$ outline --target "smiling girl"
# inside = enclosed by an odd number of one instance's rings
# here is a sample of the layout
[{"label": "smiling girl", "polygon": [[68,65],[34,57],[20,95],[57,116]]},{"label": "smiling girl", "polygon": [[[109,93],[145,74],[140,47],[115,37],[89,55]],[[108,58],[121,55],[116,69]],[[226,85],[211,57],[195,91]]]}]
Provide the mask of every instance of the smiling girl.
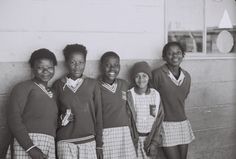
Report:
[{"label": "smiling girl", "polygon": [[135,136],[139,142],[136,142],[137,154],[137,159],[153,159],[157,157],[158,146],[160,145],[160,129],[164,116],[162,107],[160,104],[160,95],[155,89],[151,88],[150,82],[152,77],[151,73],[151,69],[147,62],[142,61],[142,62],[135,63],[132,70],[131,79],[133,83],[134,87],[131,88],[128,93],[128,100],[129,106],[132,116],[132,126],[135,131],[133,137]]},{"label": "smiling girl", "polygon": [[13,89],[11,93],[9,103],[7,109],[7,117],[9,126],[12,133],[14,137],[13,150],[10,158],[19,159],[55,159],[55,145],[54,138],[56,133],[57,121],[57,107],[53,92],[51,90],[48,86],[48,81],[53,77],[54,73],[54,67],[57,63],[55,55],[50,51],[46,49],[39,49],[32,53],[29,61],[34,77],[33,79],[22,82],[16,85]]},{"label": "smiling girl", "polygon": [[100,61],[102,73],[102,76],[99,81],[101,90],[102,103],[103,113],[103,127],[104,125],[103,138],[104,144],[103,149],[104,155],[104,159],[131,159],[135,158],[135,154],[134,145],[133,145],[129,127],[129,117],[127,113],[127,98],[126,93],[128,89],[128,84],[124,80],[117,78],[120,70],[120,57],[114,52],[109,51],[103,54]]},{"label": "smiling girl", "polygon": [[162,143],[163,149],[167,159],[187,159],[188,144],[195,138],[189,121],[187,119],[185,112],[185,101],[188,95],[190,90],[191,80],[189,73],[180,67],[180,65],[183,59],[185,54],[183,49],[181,45],[177,42],[169,42],[164,46],[162,54],[163,59],[167,63],[157,69],[153,71],[153,80],[154,86],[160,94],[164,109],[164,117],[163,128],[161,132],[163,139]]}]

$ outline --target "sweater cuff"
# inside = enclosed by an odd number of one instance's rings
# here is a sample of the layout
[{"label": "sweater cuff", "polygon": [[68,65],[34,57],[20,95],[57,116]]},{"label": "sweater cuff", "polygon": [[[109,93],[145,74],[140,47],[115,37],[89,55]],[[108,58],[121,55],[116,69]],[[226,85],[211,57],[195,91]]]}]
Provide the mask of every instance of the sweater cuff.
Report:
[{"label": "sweater cuff", "polygon": [[36,147],[36,145],[34,145],[32,146],[25,151],[28,152],[32,149]]}]

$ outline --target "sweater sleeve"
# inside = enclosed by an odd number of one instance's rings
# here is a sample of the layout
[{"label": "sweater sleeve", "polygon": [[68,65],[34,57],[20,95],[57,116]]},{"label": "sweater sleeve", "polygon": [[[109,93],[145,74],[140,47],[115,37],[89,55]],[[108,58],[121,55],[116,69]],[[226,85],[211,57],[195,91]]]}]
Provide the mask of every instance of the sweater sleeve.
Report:
[{"label": "sweater sleeve", "polygon": [[157,70],[152,72],[152,77],[153,77],[151,82],[154,88],[159,91],[159,86],[160,88],[159,84],[160,80],[159,82],[159,75]]},{"label": "sweater sleeve", "polygon": [[187,84],[189,84],[187,90],[188,88],[186,96],[186,99],[189,94],[191,86],[191,76],[188,74],[189,83]]},{"label": "sweater sleeve", "polygon": [[26,88],[20,85],[17,85],[12,91],[10,97],[7,108],[7,119],[9,127],[13,135],[22,147],[26,150],[32,146],[33,146],[33,143],[29,136],[29,135],[25,126],[23,122],[22,115],[25,105],[26,105],[29,92],[29,91],[25,89]]},{"label": "sweater sleeve", "polygon": [[59,80],[58,80],[54,82],[52,86],[52,88],[55,98],[57,104],[58,112],[57,124],[57,128],[58,130],[61,126],[62,128],[61,122],[62,122],[60,117],[62,113],[60,107],[59,97],[60,91]]},{"label": "sweater sleeve", "polygon": [[95,127],[96,135],[95,134],[96,146],[98,147],[102,147],[103,145],[102,137],[103,131],[103,127],[102,112],[101,95],[100,87],[99,86],[97,82],[96,84],[94,94],[95,111],[96,119]]},{"label": "sweater sleeve", "polygon": [[155,123],[156,125],[155,124],[156,129],[154,134],[151,140],[151,144],[156,145],[156,146],[160,145],[161,141],[161,135],[160,133],[162,124],[164,117],[164,112],[162,104],[160,104],[159,109]]},{"label": "sweater sleeve", "polygon": [[0,129],[0,159],[4,159],[6,157],[7,151],[11,141],[11,133],[9,131],[8,127],[4,125],[5,126],[1,126]]}]

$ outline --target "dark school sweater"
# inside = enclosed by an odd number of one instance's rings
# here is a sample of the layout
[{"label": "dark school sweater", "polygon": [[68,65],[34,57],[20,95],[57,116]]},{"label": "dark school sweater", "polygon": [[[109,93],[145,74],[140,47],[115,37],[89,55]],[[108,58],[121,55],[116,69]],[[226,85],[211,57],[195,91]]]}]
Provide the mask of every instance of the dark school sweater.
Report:
[{"label": "dark school sweater", "polygon": [[36,85],[32,80],[29,80],[24,82],[17,84],[13,89],[10,96],[9,102],[7,106],[7,120],[11,131],[13,135],[22,147],[26,150],[33,145],[32,141],[27,133],[38,133],[50,135],[55,137],[56,130],[57,124],[57,120],[58,112],[56,103],[55,98],[51,98]]},{"label": "dark school sweater", "polygon": [[182,121],[186,120],[185,107],[185,100],[189,94],[191,82],[191,78],[188,72],[182,69],[181,69],[185,76],[184,80],[181,86],[178,86],[173,83],[168,75],[169,71],[168,66],[164,65],[159,68],[155,69],[153,72],[153,81],[154,87],[160,94],[164,109],[164,121]]},{"label": "dark school sweater", "polygon": [[57,131],[57,141],[64,140],[68,140],[73,139],[74,143],[78,143],[80,139],[78,138],[88,137],[86,136],[94,135],[96,140],[97,147],[102,147],[102,118],[101,99],[101,95],[99,86],[96,80],[91,78],[85,77],[82,84],[75,93],[65,86],[66,80],[65,76],[63,78],[56,81],[53,86],[56,92],[58,102],[59,114],[64,114],[66,111],[66,109],[71,109],[72,113],[74,116],[74,120],[65,126],[59,127]]},{"label": "dark school sweater", "polygon": [[101,81],[99,82],[100,84],[102,100],[103,121],[103,124],[104,128],[110,128],[117,127],[128,126],[129,124],[129,120],[127,112],[127,106],[126,93],[128,89],[128,85],[127,82],[121,79],[116,79],[117,84],[117,88],[115,93],[112,92],[106,88],[101,85]]}]

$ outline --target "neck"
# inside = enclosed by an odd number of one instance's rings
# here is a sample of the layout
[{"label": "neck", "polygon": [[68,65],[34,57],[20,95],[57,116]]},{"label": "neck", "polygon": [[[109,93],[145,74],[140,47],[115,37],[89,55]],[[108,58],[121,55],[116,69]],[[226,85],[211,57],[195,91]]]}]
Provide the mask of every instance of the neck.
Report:
[{"label": "neck", "polygon": [[148,88],[146,87],[144,88],[134,87],[134,91],[138,94],[142,94],[146,93]]},{"label": "neck", "polygon": [[115,78],[114,80],[111,80],[103,76],[102,80],[107,83],[111,85],[115,82]]},{"label": "neck", "polygon": [[173,73],[176,74],[180,73],[179,72],[180,66],[178,65],[179,66],[174,66],[167,64],[168,69]]},{"label": "neck", "polygon": [[32,80],[38,84],[39,84],[43,85],[46,89],[48,86],[48,82],[40,81],[37,79],[35,78]]},{"label": "neck", "polygon": [[73,80],[77,80],[78,78],[82,78],[83,74],[82,76],[82,73],[80,77],[76,77],[72,76],[69,74],[68,73],[68,78],[71,78]]}]

